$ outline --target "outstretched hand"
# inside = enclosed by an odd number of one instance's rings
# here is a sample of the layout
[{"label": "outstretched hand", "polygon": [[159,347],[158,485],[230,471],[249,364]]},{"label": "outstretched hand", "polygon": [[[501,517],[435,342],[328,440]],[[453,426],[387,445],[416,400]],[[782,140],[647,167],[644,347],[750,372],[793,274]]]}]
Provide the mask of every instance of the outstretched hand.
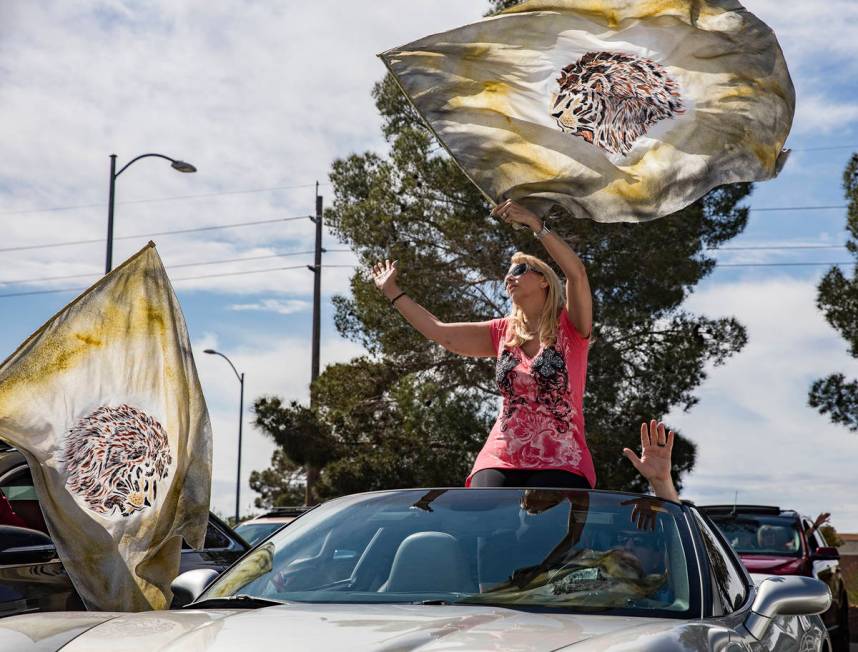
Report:
[{"label": "outstretched hand", "polygon": [[641,474],[652,486],[658,497],[673,500],[679,499],[671,478],[672,451],[675,435],[673,431],[666,432],[665,424],[652,420],[648,423],[641,423],[640,439],[642,451],[640,458],[635,452],[628,448],[623,449],[624,454]]},{"label": "outstretched hand", "polygon": [[372,268],[372,276],[376,286],[388,299],[392,299],[395,295],[399,293],[399,288],[397,283],[398,271],[398,261],[385,260],[385,261],[375,263]]},{"label": "outstretched hand", "polygon": [[830,522],[830,513],[824,512],[818,515],[813,524],[810,531],[814,531],[820,528],[821,526]]}]

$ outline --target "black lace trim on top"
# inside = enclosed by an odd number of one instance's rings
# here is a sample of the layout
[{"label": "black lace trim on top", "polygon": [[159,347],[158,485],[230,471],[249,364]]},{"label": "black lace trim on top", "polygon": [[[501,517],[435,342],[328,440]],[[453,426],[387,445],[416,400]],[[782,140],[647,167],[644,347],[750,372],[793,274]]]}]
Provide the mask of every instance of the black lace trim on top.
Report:
[{"label": "black lace trim on top", "polygon": [[[572,406],[566,399],[569,375],[563,354],[554,345],[544,348],[532,362],[530,372],[537,385],[537,403],[546,407],[554,419],[558,433],[568,432],[571,425]],[[497,359],[495,377],[498,388],[506,400],[501,416],[502,430],[506,431],[508,422],[517,411],[527,404],[526,398],[513,394],[513,381],[516,367],[522,362],[515,351],[504,348]]]}]

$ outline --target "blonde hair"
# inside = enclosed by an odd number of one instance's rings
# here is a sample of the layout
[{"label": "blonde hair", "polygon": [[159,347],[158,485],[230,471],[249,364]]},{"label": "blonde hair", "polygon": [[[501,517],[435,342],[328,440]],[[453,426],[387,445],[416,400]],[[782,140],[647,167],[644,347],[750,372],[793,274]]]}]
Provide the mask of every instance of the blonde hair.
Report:
[{"label": "blonde hair", "polygon": [[[511,259],[512,264],[525,263],[541,274],[547,282],[545,302],[539,321],[538,339],[540,343],[549,346],[555,344],[560,313],[565,303],[565,294],[561,280],[551,267],[539,258],[520,252],[516,252]],[[532,338],[526,327],[526,322],[524,312],[513,301],[506,336],[505,346],[513,348],[521,345]]]}]

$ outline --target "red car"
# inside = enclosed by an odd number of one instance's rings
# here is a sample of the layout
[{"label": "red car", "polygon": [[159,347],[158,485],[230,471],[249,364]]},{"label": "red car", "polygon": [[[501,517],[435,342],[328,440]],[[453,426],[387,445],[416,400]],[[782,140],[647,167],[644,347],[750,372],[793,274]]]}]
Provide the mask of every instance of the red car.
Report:
[{"label": "red car", "polygon": [[828,584],[832,597],[831,608],[821,616],[830,634],[834,652],[849,651],[848,613],[849,603],[837,548],[829,545],[819,530],[813,528],[811,520],[795,511],[772,506],[740,505],[717,505],[698,508],[714,522],[737,553],[750,573],[764,575],[801,575],[818,578]]}]

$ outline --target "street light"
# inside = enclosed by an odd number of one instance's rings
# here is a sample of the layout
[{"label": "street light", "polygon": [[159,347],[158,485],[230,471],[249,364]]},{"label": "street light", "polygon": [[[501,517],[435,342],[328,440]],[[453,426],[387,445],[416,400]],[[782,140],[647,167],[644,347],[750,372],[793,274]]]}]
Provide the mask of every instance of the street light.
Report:
[{"label": "street light", "polygon": [[227,361],[234,372],[240,383],[240,403],[239,418],[238,441],[237,478],[236,494],[235,513],[235,524],[237,525],[239,521],[240,489],[241,483],[241,461],[242,439],[243,405],[244,381],[244,373],[239,373],[233,364],[227,356],[213,349],[205,349],[203,353],[221,356]]},{"label": "street light", "polygon": [[148,157],[157,157],[162,158],[171,162],[171,167],[176,170],[183,173],[193,173],[198,170],[192,164],[160,154],[154,153],[148,153],[136,157],[130,161],[117,172],[116,169],[116,157],[115,153],[110,155],[110,176],[109,195],[107,239],[106,266],[105,274],[110,272],[112,268],[113,228],[114,214],[115,184],[116,178],[132,164],[140,159]]}]

